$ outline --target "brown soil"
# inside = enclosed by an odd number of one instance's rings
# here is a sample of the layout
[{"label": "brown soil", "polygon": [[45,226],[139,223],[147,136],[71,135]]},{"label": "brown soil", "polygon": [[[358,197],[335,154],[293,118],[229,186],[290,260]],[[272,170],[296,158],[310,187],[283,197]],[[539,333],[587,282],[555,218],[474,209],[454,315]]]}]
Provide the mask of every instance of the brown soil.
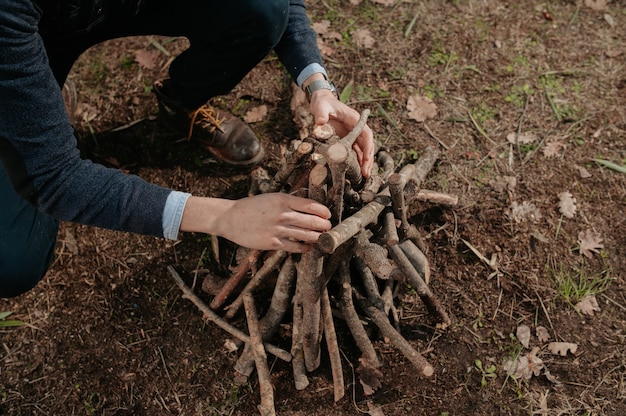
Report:
[{"label": "brown soil", "polygon": [[[328,19],[341,40],[326,39],[328,68],[337,86],[354,85],[349,100],[356,109],[372,109],[370,124],[379,140],[391,149],[399,165],[409,162],[427,146],[438,147],[442,156],[424,187],[460,196],[460,205],[452,209],[421,205],[413,207],[412,222],[420,227],[428,245],[433,278],[430,285],[452,315],[453,325],[446,331],[435,330],[419,299],[407,288],[401,302],[403,335],[436,366],[433,377],[419,379],[408,361],[381,338],[375,344],[384,362],[382,388],[367,398],[355,377],[356,350],[344,328],[338,327],[348,395],[335,405],[328,362],[310,376],[311,384],[304,392],[295,390],[289,365],[270,359],[277,409],[280,415],[357,414],[368,411],[368,401],[388,415],[626,415],[626,330],[625,251],[626,175],[592,161],[599,157],[623,165],[626,160],[626,5],[611,0],[605,10],[596,10],[578,1],[532,2],[462,1],[403,2],[390,6],[364,0],[359,6],[332,0],[312,3],[309,10],[313,23]],[[170,278],[165,267],[174,264],[190,278],[211,272],[226,275],[230,260],[228,242],[222,240],[219,260],[212,253],[208,236],[188,234],[174,242],[63,223],[54,263],[45,280],[33,291],[16,299],[0,300],[0,311],[11,311],[28,326],[0,330],[0,414],[19,415],[240,415],[257,414],[258,386],[254,380],[239,386],[233,380],[233,365],[238,355],[225,349],[226,334],[205,321]],[[165,129],[156,118],[156,102],[149,90],[154,79],[164,76],[169,59],[185,46],[185,40],[141,37],[107,42],[86,52],[70,74],[78,94],[75,123],[84,157],[137,174],[156,183],[201,195],[239,197],[248,189],[246,172],[227,170],[213,161],[206,150]],[[281,148],[298,135],[289,111],[290,81],[275,57],[269,56],[230,94],[215,101],[239,115],[263,103],[270,108],[266,120],[252,125],[266,143],[270,170],[280,161]],[[543,372],[526,380],[506,376],[505,360],[530,353],[515,336],[518,325],[532,328],[531,345],[556,381],[550,381]],[[421,124],[407,117],[407,97],[416,94],[431,96],[438,108],[437,116]],[[591,317],[573,309],[584,289],[565,297],[567,288],[581,289],[603,279],[608,287],[595,295],[600,309]],[[603,237],[604,248],[589,258],[580,254],[578,234],[589,229]],[[559,212],[559,193],[572,193],[578,207],[572,219]],[[551,354],[546,345],[550,340],[577,343],[577,351],[563,356]],[[533,203],[542,216],[516,220],[513,204]],[[535,133],[537,141],[517,146],[506,142],[508,133]],[[152,51],[153,69],[134,61],[136,50]],[[370,30],[374,46],[356,46],[361,30]],[[540,342],[534,332],[539,325],[547,328],[551,339]],[[515,177],[516,185],[503,190],[496,182],[503,177]],[[496,369],[484,378],[475,361]],[[483,263],[465,241],[493,263]],[[155,41],[166,47],[167,55],[155,48]],[[584,167],[591,176],[579,174]]]}]

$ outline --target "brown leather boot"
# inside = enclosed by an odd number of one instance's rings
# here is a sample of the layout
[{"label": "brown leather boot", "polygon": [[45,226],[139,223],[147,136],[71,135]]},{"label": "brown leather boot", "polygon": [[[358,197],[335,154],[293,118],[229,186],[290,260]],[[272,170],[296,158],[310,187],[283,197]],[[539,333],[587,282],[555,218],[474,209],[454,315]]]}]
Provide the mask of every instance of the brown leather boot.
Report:
[{"label": "brown leather boot", "polygon": [[207,103],[194,110],[185,109],[177,100],[168,95],[169,79],[155,81],[153,89],[158,101],[160,112],[174,128],[179,129],[183,128],[187,129],[188,138],[192,138],[202,142],[216,158],[228,164],[239,166],[252,166],[257,164],[264,158],[264,151],[258,138],[248,125],[234,115],[216,108]]}]

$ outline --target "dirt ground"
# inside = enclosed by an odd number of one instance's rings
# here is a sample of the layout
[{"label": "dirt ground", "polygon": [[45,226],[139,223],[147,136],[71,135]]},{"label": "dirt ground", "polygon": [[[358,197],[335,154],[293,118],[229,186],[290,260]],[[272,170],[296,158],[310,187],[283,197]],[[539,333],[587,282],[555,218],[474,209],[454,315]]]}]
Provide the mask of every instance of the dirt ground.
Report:
[{"label": "dirt ground", "polygon": [[[295,390],[290,366],[269,356],[277,410],[280,415],[355,414],[426,415],[626,415],[626,251],[626,174],[596,160],[626,165],[626,3],[619,1],[498,2],[494,0],[420,1],[328,1],[310,2],[309,14],[319,33],[329,72],[351,106],[372,111],[369,121],[377,140],[389,148],[399,166],[413,161],[428,145],[440,150],[440,158],[423,187],[459,196],[459,204],[451,209],[425,204],[412,206],[411,222],[419,227],[427,245],[432,275],[431,288],[451,314],[453,324],[445,331],[436,330],[420,299],[407,287],[399,300],[402,333],[436,368],[432,378],[417,377],[412,365],[392,346],[377,336],[374,344],[383,361],[382,385],[372,396],[365,396],[355,374],[357,352],[347,330],[337,321],[347,393],[343,400],[333,403],[331,373],[325,356],[306,391]],[[240,386],[232,379],[237,354],[224,348],[229,336],[201,316],[168,275],[167,265],[176,265],[188,281],[207,273],[228,274],[228,242],[220,241],[221,257],[213,254],[209,237],[190,233],[175,242],[62,223],[54,262],[45,279],[31,292],[15,299],[0,300],[0,311],[9,311],[28,325],[0,330],[0,415],[256,415],[260,389],[254,378]],[[75,125],[84,157],[142,176],[149,181],[201,195],[235,198],[246,194],[248,173],[223,168],[202,147],[164,128],[157,118],[157,103],[150,90],[153,81],[165,75],[168,63],[186,44],[184,39],[142,37],[107,42],[88,51],[75,66],[70,77],[76,89]],[[214,103],[241,116],[262,104],[269,108],[268,116],[251,125],[268,147],[267,168],[277,168],[282,148],[298,135],[290,112],[291,82],[275,57],[270,55],[229,95],[217,98]],[[420,123],[406,107],[410,98],[429,97],[438,111]],[[584,298],[597,300],[581,310],[574,307]],[[279,336],[275,342],[288,348],[289,338]],[[530,368],[510,367],[516,360]]]}]

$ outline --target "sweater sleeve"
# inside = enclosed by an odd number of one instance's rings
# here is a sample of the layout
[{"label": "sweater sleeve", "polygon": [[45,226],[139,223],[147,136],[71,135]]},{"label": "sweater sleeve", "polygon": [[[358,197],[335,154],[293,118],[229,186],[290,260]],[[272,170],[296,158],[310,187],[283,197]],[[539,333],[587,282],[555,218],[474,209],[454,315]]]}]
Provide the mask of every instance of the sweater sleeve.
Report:
[{"label": "sweater sleeve", "polygon": [[38,32],[39,11],[30,0],[3,1],[0,16],[0,157],[17,191],[30,202],[46,213],[58,219],[107,228],[163,237],[163,210],[171,190],[151,184],[134,175],[128,175],[81,158],[70,122],[67,116],[61,92],[49,66],[43,42]]},{"label": "sweater sleeve", "polygon": [[290,74],[293,80],[297,80],[302,71],[312,64],[317,64],[323,69],[323,61],[317,43],[317,35],[311,27],[309,19],[306,13],[305,3],[301,0],[291,0],[290,3],[288,25],[278,45],[274,48],[280,60]]}]

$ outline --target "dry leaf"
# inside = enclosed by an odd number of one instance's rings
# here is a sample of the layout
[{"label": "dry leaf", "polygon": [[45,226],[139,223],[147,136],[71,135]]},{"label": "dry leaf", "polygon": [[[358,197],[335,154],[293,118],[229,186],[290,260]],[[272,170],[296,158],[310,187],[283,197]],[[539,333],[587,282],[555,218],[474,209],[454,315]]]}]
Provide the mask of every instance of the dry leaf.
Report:
[{"label": "dry leaf", "polygon": [[579,232],[578,237],[579,250],[581,254],[582,254],[589,258],[593,256],[592,252],[598,253],[604,247],[603,240],[598,233],[591,230],[587,230],[586,232]]},{"label": "dry leaf", "polygon": [[536,329],[536,335],[540,343],[544,343],[550,339],[549,331],[544,327],[539,325]]},{"label": "dry leaf", "polygon": [[516,337],[525,348],[529,348],[529,345],[531,336],[531,332],[530,328],[526,325],[519,325],[517,328],[516,333]]},{"label": "dry leaf", "polygon": [[244,117],[244,121],[247,123],[253,123],[261,121],[264,119],[268,112],[267,106],[265,104],[255,107],[248,111]]},{"label": "dry leaf", "polygon": [[565,191],[558,195],[559,199],[559,210],[561,214],[568,218],[573,218],[575,214],[576,210],[576,200],[569,191]]},{"label": "dry leaf", "polygon": [[406,107],[409,112],[408,117],[418,122],[422,122],[428,119],[434,118],[437,114],[437,107],[435,103],[429,98],[424,96],[417,95],[413,95],[408,98]]},{"label": "dry leaf", "polygon": [[78,254],[79,252],[78,244],[71,230],[67,229],[66,228],[65,235],[64,244],[65,248],[67,248],[70,253],[74,254]]},{"label": "dry leaf", "polygon": [[537,207],[533,204],[526,201],[519,205],[516,201],[512,201],[511,210],[510,214],[513,219],[519,223],[527,220],[535,222],[542,218],[542,215]]},{"label": "dry leaf", "polygon": [[573,307],[577,312],[592,316],[594,315],[594,312],[600,312],[601,310],[598,303],[595,295],[587,295]]},{"label": "dry leaf", "polygon": [[500,193],[505,191],[514,191],[516,184],[516,177],[512,176],[498,176],[489,181],[490,186],[497,192]]},{"label": "dry leaf", "polygon": [[357,29],[352,35],[355,42],[358,47],[368,48],[372,48],[374,46],[375,40],[368,29]]},{"label": "dry leaf", "polygon": [[575,354],[578,348],[578,344],[566,342],[550,342],[547,347],[552,354],[557,355],[566,356],[569,350],[573,354]]},{"label": "dry leaf", "polygon": [[367,401],[368,410],[367,413],[371,416],[384,416],[383,409],[379,406],[377,406],[373,403],[371,401]]},{"label": "dry leaf", "polygon": [[526,132],[518,134],[515,132],[513,133],[509,133],[507,136],[507,141],[512,144],[528,144],[537,141],[537,137],[534,133]]},{"label": "dry leaf", "polygon": [[396,4],[398,0],[372,0],[373,3],[376,3],[381,4],[387,6],[392,6]]},{"label": "dry leaf", "polygon": [[375,367],[365,358],[362,357],[358,359],[360,363],[357,371],[359,374],[359,380],[363,388],[365,395],[369,395],[373,394],[376,390],[382,386],[382,384],[379,379],[382,378],[382,373],[379,369]]},{"label": "dry leaf", "polygon": [[312,23],[312,25],[311,25],[314,31],[319,35],[323,36],[328,33],[331,24],[330,20],[321,20],[323,21]]},{"label": "dry leaf", "polygon": [[584,0],[584,5],[594,10],[604,10],[607,8],[607,4],[606,0]]},{"label": "dry leaf", "polygon": [[578,172],[580,177],[584,179],[584,178],[588,178],[592,176],[588,171],[587,169],[581,166],[577,166]]},{"label": "dry leaf", "polygon": [[362,0],[349,0],[350,4],[355,5],[360,5],[362,2]]},{"label": "dry leaf", "polygon": [[503,368],[507,373],[510,376],[516,379],[530,379],[533,375],[538,376],[545,367],[542,360],[535,355],[540,350],[536,347],[531,350],[531,352],[525,355],[521,355],[515,360],[509,360],[504,363]]},{"label": "dry leaf", "polygon": [[543,148],[543,153],[544,157],[549,158],[551,158],[559,155],[559,154],[564,148],[564,147],[563,143],[557,140],[546,144]]},{"label": "dry leaf", "polygon": [[155,63],[158,53],[158,52],[152,50],[144,49],[139,49],[134,52],[134,57],[136,62],[142,67],[146,69],[154,69],[157,63]]}]

